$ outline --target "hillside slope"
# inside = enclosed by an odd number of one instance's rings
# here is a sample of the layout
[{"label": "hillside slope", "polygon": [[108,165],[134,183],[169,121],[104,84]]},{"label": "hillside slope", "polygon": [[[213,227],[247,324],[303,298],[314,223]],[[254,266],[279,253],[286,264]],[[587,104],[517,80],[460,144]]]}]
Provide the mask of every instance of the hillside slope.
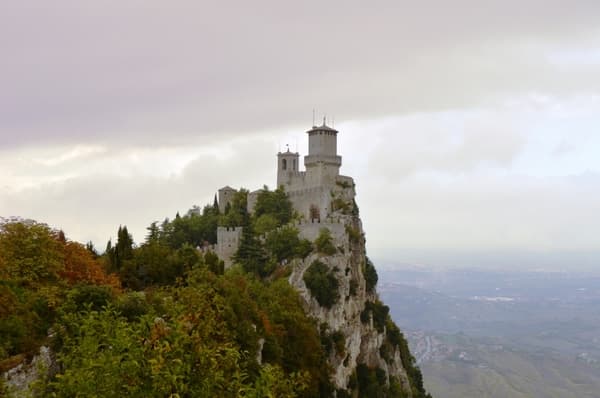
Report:
[{"label": "hillside slope", "polygon": [[[421,374],[403,336],[376,293],[377,273],[365,253],[364,236],[357,209],[335,213],[335,221],[299,228],[286,195],[264,189],[259,195],[258,204],[264,213],[250,216],[246,211],[246,192],[242,191],[224,214],[215,206],[195,208],[182,217],[150,224],[145,242],[135,245],[125,226],[119,228],[117,242],[109,242],[102,257],[92,247],[69,241],[64,234],[34,221],[10,220],[0,224],[1,317],[0,322],[0,389],[9,396],[91,396],[114,397],[128,396],[251,397],[425,397]],[[217,225],[241,224],[245,231],[233,267],[225,271],[223,262],[210,250],[197,250],[203,242],[214,242]]]}]

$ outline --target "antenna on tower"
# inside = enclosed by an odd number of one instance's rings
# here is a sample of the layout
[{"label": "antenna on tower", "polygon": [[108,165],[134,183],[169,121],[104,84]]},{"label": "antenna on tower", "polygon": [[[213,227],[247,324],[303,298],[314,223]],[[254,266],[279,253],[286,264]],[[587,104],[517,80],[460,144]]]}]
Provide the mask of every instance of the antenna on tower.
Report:
[{"label": "antenna on tower", "polygon": [[323,120],[323,124],[325,127],[326,123],[326,114],[324,114]]},{"label": "antenna on tower", "polygon": [[315,110],[313,107],[312,116],[312,126],[315,127]]}]

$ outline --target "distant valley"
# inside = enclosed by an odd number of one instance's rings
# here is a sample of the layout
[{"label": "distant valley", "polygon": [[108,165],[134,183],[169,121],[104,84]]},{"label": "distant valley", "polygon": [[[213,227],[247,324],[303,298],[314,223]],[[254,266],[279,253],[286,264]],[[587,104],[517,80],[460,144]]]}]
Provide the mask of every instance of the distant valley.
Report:
[{"label": "distant valley", "polygon": [[574,274],[550,272],[508,272],[459,270],[435,271],[407,269],[395,271],[380,271],[380,290],[382,298],[390,307],[394,320],[406,332],[413,353],[422,369],[426,386],[433,396],[450,398],[475,397],[503,398],[508,397],[600,397],[600,276],[591,274]]}]

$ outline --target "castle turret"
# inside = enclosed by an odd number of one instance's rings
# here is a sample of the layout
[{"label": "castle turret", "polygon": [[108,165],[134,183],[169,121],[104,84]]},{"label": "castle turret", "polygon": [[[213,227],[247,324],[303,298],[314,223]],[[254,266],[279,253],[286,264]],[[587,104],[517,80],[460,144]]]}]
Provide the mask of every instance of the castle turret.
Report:
[{"label": "castle turret", "polygon": [[308,156],[305,156],[304,163],[308,173],[312,167],[325,166],[334,173],[332,175],[339,175],[339,169],[342,163],[342,157],[337,155],[337,137],[338,131],[326,125],[324,120],[323,126],[315,126],[306,133],[309,135],[309,151]]},{"label": "castle turret", "polygon": [[290,176],[298,172],[299,170],[299,153],[291,152],[289,149],[285,152],[281,152],[277,154],[278,160],[277,187],[287,184],[290,180]]},{"label": "castle turret", "polygon": [[234,196],[237,191],[229,186],[226,186],[218,190],[218,200],[219,212],[224,213],[227,206],[227,204],[231,203],[232,200]]}]

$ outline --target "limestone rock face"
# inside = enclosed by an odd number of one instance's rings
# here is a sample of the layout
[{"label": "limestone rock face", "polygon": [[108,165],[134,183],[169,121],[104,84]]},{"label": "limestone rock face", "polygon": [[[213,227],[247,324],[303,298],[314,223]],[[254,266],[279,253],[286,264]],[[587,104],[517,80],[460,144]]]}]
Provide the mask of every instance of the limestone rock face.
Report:
[{"label": "limestone rock face", "polygon": [[32,386],[36,381],[45,376],[52,370],[55,365],[50,348],[43,346],[39,349],[39,354],[34,356],[30,363],[25,362],[8,371],[2,375],[5,381],[6,387],[10,396],[17,398],[24,397],[30,397],[32,394]]},{"label": "limestone rock face", "polygon": [[[361,315],[368,301],[375,302],[378,298],[376,291],[368,292],[364,273],[366,261],[365,241],[361,222],[358,216],[338,214],[334,217],[343,224],[346,234],[332,234],[333,242],[337,249],[337,253],[330,256],[314,253],[303,260],[295,260],[292,264],[292,272],[288,280],[299,292],[304,302],[305,310],[321,324],[326,324],[330,332],[341,332],[345,339],[345,346],[343,352],[332,350],[328,359],[334,371],[333,382],[337,389],[347,389],[350,379],[359,364],[364,364],[371,368],[382,368],[386,373],[389,379],[394,378],[400,382],[407,396],[411,396],[409,380],[397,347],[387,357],[387,361],[380,355],[380,350],[386,338],[386,331],[380,332],[373,326],[373,320],[361,321]],[[325,264],[335,275],[339,283],[339,300],[330,308],[323,308],[313,296],[303,280],[304,273],[316,259]],[[302,225],[299,231],[302,235]]]}]

